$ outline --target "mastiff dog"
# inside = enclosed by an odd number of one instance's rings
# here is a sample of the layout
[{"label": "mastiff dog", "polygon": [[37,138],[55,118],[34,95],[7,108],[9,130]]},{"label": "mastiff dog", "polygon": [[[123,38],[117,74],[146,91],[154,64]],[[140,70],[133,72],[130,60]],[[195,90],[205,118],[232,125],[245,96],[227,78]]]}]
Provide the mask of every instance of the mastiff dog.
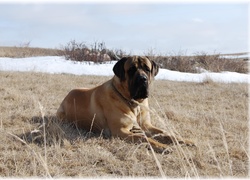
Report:
[{"label": "mastiff dog", "polygon": [[130,56],[128,57],[124,57],[115,64],[113,68],[114,76],[113,78],[101,85],[90,89],[86,88],[74,89],[69,92],[62,102],[57,112],[57,117],[62,120],[73,122],[79,128],[83,128],[88,131],[94,132],[98,132],[110,137],[118,137],[131,142],[145,142],[150,143],[151,147],[158,152],[162,152],[168,150],[169,148],[167,144],[174,143],[187,144],[185,145],[193,146],[192,141],[184,140],[169,135],[163,130],[152,125],[150,119],[149,104],[148,106],[149,87],[150,83],[158,73],[159,67],[155,62],[146,57],[136,56]]}]

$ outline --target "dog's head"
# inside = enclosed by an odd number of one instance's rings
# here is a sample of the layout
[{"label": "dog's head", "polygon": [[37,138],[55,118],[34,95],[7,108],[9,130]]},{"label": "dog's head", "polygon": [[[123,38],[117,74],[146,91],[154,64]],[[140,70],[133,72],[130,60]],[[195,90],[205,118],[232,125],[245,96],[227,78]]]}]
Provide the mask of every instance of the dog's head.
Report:
[{"label": "dog's head", "polygon": [[115,75],[119,78],[122,83],[127,83],[128,86],[128,90],[132,99],[136,100],[143,99],[147,98],[149,94],[148,89],[149,89],[149,85],[153,78],[157,75],[159,68],[159,67],[155,62],[150,60],[146,57],[138,56],[128,56],[130,57],[125,57],[118,61],[113,68]]}]

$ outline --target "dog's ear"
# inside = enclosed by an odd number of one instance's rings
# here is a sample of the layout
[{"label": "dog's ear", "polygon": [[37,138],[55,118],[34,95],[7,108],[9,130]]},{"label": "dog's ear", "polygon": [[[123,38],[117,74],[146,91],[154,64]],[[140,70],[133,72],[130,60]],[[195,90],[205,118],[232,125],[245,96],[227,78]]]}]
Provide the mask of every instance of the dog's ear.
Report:
[{"label": "dog's ear", "polygon": [[159,65],[153,61],[151,59],[152,66],[151,73],[154,78],[158,73],[159,71]]},{"label": "dog's ear", "polygon": [[127,59],[127,57],[124,57],[121,59],[114,65],[113,70],[114,74],[118,77],[119,77],[121,81],[125,80],[125,74],[124,65]]}]

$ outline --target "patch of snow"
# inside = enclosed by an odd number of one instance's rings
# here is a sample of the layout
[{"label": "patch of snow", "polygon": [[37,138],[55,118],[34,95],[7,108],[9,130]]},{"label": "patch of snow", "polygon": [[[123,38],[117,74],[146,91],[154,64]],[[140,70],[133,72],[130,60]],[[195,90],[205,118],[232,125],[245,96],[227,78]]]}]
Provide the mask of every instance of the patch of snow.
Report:
[{"label": "patch of snow", "polygon": [[[57,74],[63,74],[61,73],[80,75],[87,75],[108,76],[112,76],[114,75],[113,71],[113,67],[116,62],[112,61],[108,63],[102,64],[98,64],[82,62],[76,62],[65,60],[65,57],[55,56],[47,56],[43,57],[39,57],[19,58],[0,58],[0,71],[14,71],[25,72],[29,71],[34,72],[39,72]],[[165,69],[160,69],[158,75],[154,78],[157,80],[169,80],[173,81],[196,82],[203,82],[209,79],[215,82],[230,83],[249,83],[249,79],[250,75],[248,74],[244,74],[233,72],[227,72],[215,73],[209,72],[205,70],[200,74],[188,73],[173,71]]]},{"label": "patch of snow", "polygon": [[248,53],[240,55],[220,55],[220,58],[231,59],[246,59],[247,60],[248,59],[249,61],[250,57],[250,54]]}]

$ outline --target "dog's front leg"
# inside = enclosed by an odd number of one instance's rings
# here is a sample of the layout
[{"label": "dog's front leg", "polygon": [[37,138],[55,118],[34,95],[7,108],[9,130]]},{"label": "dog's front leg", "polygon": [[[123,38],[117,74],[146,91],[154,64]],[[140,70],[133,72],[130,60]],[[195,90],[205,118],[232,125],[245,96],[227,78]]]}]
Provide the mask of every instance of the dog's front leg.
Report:
[{"label": "dog's front leg", "polygon": [[149,112],[145,109],[142,109],[142,110],[139,117],[138,117],[140,125],[145,132],[147,136],[151,137],[152,139],[156,140],[161,143],[164,144],[172,144],[170,143],[179,144],[177,143],[182,144],[189,146],[195,146],[193,142],[189,140],[184,140],[180,138],[173,135],[171,135],[167,134],[165,130],[156,127],[151,124],[150,116]]},{"label": "dog's front leg", "polygon": [[164,130],[158,128],[153,126],[154,125],[149,124],[146,126],[147,131],[151,136],[152,138],[164,144],[171,144],[171,143],[175,144],[179,144],[189,146],[195,146],[195,145],[192,141],[180,138],[180,137],[174,135],[170,135],[165,132],[164,131]]},{"label": "dog's front leg", "polygon": [[137,127],[133,126],[132,129],[122,128],[119,135],[118,136],[123,139],[127,141],[128,142],[138,143],[142,142],[145,143],[149,143],[156,152],[161,153],[163,152],[167,154],[172,152],[172,149],[166,144],[164,144],[150,137],[147,137],[147,136],[143,130]]}]

